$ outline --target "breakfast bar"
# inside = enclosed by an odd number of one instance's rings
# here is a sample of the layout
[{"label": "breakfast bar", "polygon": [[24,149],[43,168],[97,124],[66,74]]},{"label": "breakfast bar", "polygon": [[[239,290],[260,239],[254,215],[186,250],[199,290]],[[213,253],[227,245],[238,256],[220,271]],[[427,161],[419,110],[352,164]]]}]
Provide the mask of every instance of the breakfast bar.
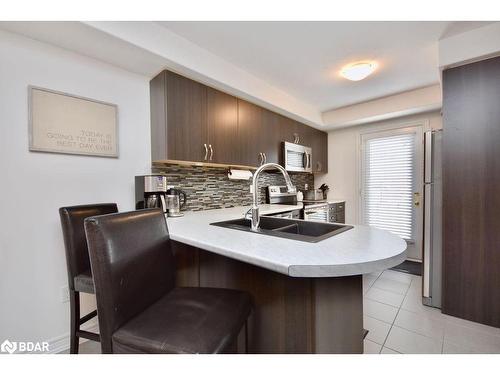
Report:
[{"label": "breakfast bar", "polygon": [[[177,267],[176,281],[178,286],[218,287],[245,290],[254,296],[255,309],[250,318],[247,329],[248,352],[253,353],[363,353],[363,310],[362,275],[392,267],[406,260],[406,242],[399,237],[386,231],[366,226],[354,226],[350,229],[315,243],[301,241],[211,225],[215,222],[243,218],[249,207],[234,207],[197,212],[187,212],[183,218],[167,218],[170,237],[173,241]],[[290,210],[290,205],[261,205],[261,215]]]}]

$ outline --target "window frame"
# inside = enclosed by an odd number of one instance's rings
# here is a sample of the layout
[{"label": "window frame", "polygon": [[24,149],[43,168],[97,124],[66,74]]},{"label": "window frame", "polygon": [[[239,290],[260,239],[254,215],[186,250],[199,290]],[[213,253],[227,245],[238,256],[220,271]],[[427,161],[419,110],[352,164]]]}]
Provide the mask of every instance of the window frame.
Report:
[{"label": "window frame", "polygon": [[[364,154],[365,142],[370,139],[381,138],[413,133],[416,134],[415,153],[423,155],[423,137],[425,128],[429,126],[427,121],[410,124],[406,124],[389,128],[373,129],[364,132],[360,132],[358,145],[359,149],[358,156],[358,192],[359,190],[358,213],[359,221],[361,225],[366,225],[365,214],[364,210],[365,206],[364,185],[365,187],[365,163]],[[421,191],[423,186],[423,163],[418,163],[418,157],[416,157],[414,166],[416,179],[414,189],[414,191]],[[421,231],[418,227],[422,224],[418,222],[419,218],[415,216],[415,235],[418,236]],[[408,244],[416,244],[417,239],[405,240]],[[424,197],[420,196],[421,205]],[[418,142],[418,139],[422,139],[422,142]]]}]

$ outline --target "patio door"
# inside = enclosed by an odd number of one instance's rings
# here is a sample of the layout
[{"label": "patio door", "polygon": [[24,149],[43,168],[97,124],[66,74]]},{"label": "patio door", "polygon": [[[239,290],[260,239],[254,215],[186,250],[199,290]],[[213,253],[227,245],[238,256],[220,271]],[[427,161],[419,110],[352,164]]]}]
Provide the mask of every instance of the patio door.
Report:
[{"label": "patio door", "polygon": [[423,130],[421,126],[365,134],[361,135],[361,223],[390,231],[406,240],[408,247],[408,259],[422,261],[423,215]]}]

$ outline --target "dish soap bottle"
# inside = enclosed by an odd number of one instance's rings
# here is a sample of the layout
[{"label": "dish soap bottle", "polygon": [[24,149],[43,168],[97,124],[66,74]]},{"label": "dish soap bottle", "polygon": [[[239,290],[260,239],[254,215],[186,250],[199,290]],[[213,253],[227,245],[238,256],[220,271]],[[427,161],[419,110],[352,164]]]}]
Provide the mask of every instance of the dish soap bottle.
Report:
[{"label": "dish soap bottle", "polygon": [[303,200],[303,195],[302,191],[298,191],[296,195],[296,197],[298,202],[302,202]]}]

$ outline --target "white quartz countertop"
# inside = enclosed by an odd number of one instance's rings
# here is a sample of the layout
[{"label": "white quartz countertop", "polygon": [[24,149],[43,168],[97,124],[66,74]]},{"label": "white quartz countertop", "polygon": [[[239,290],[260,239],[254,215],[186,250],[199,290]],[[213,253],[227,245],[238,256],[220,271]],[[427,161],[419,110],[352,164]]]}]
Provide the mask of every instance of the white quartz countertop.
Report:
[{"label": "white quartz countertop", "polygon": [[[355,226],[351,229],[316,243],[311,243],[210,225],[210,223],[241,218],[250,207],[235,207],[194,212],[185,212],[184,217],[166,218],[171,239],[221,255],[294,277],[333,277],[364,274],[393,267],[406,259],[406,242],[390,232],[366,226]],[[260,214],[277,213],[302,208],[302,204],[296,205],[260,205]]]},{"label": "white quartz countertop", "polygon": [[329,199],[326,201],[330,204],[343,203],[345,202],[345,199],[337,199],[333,198],[335,199]]}]

